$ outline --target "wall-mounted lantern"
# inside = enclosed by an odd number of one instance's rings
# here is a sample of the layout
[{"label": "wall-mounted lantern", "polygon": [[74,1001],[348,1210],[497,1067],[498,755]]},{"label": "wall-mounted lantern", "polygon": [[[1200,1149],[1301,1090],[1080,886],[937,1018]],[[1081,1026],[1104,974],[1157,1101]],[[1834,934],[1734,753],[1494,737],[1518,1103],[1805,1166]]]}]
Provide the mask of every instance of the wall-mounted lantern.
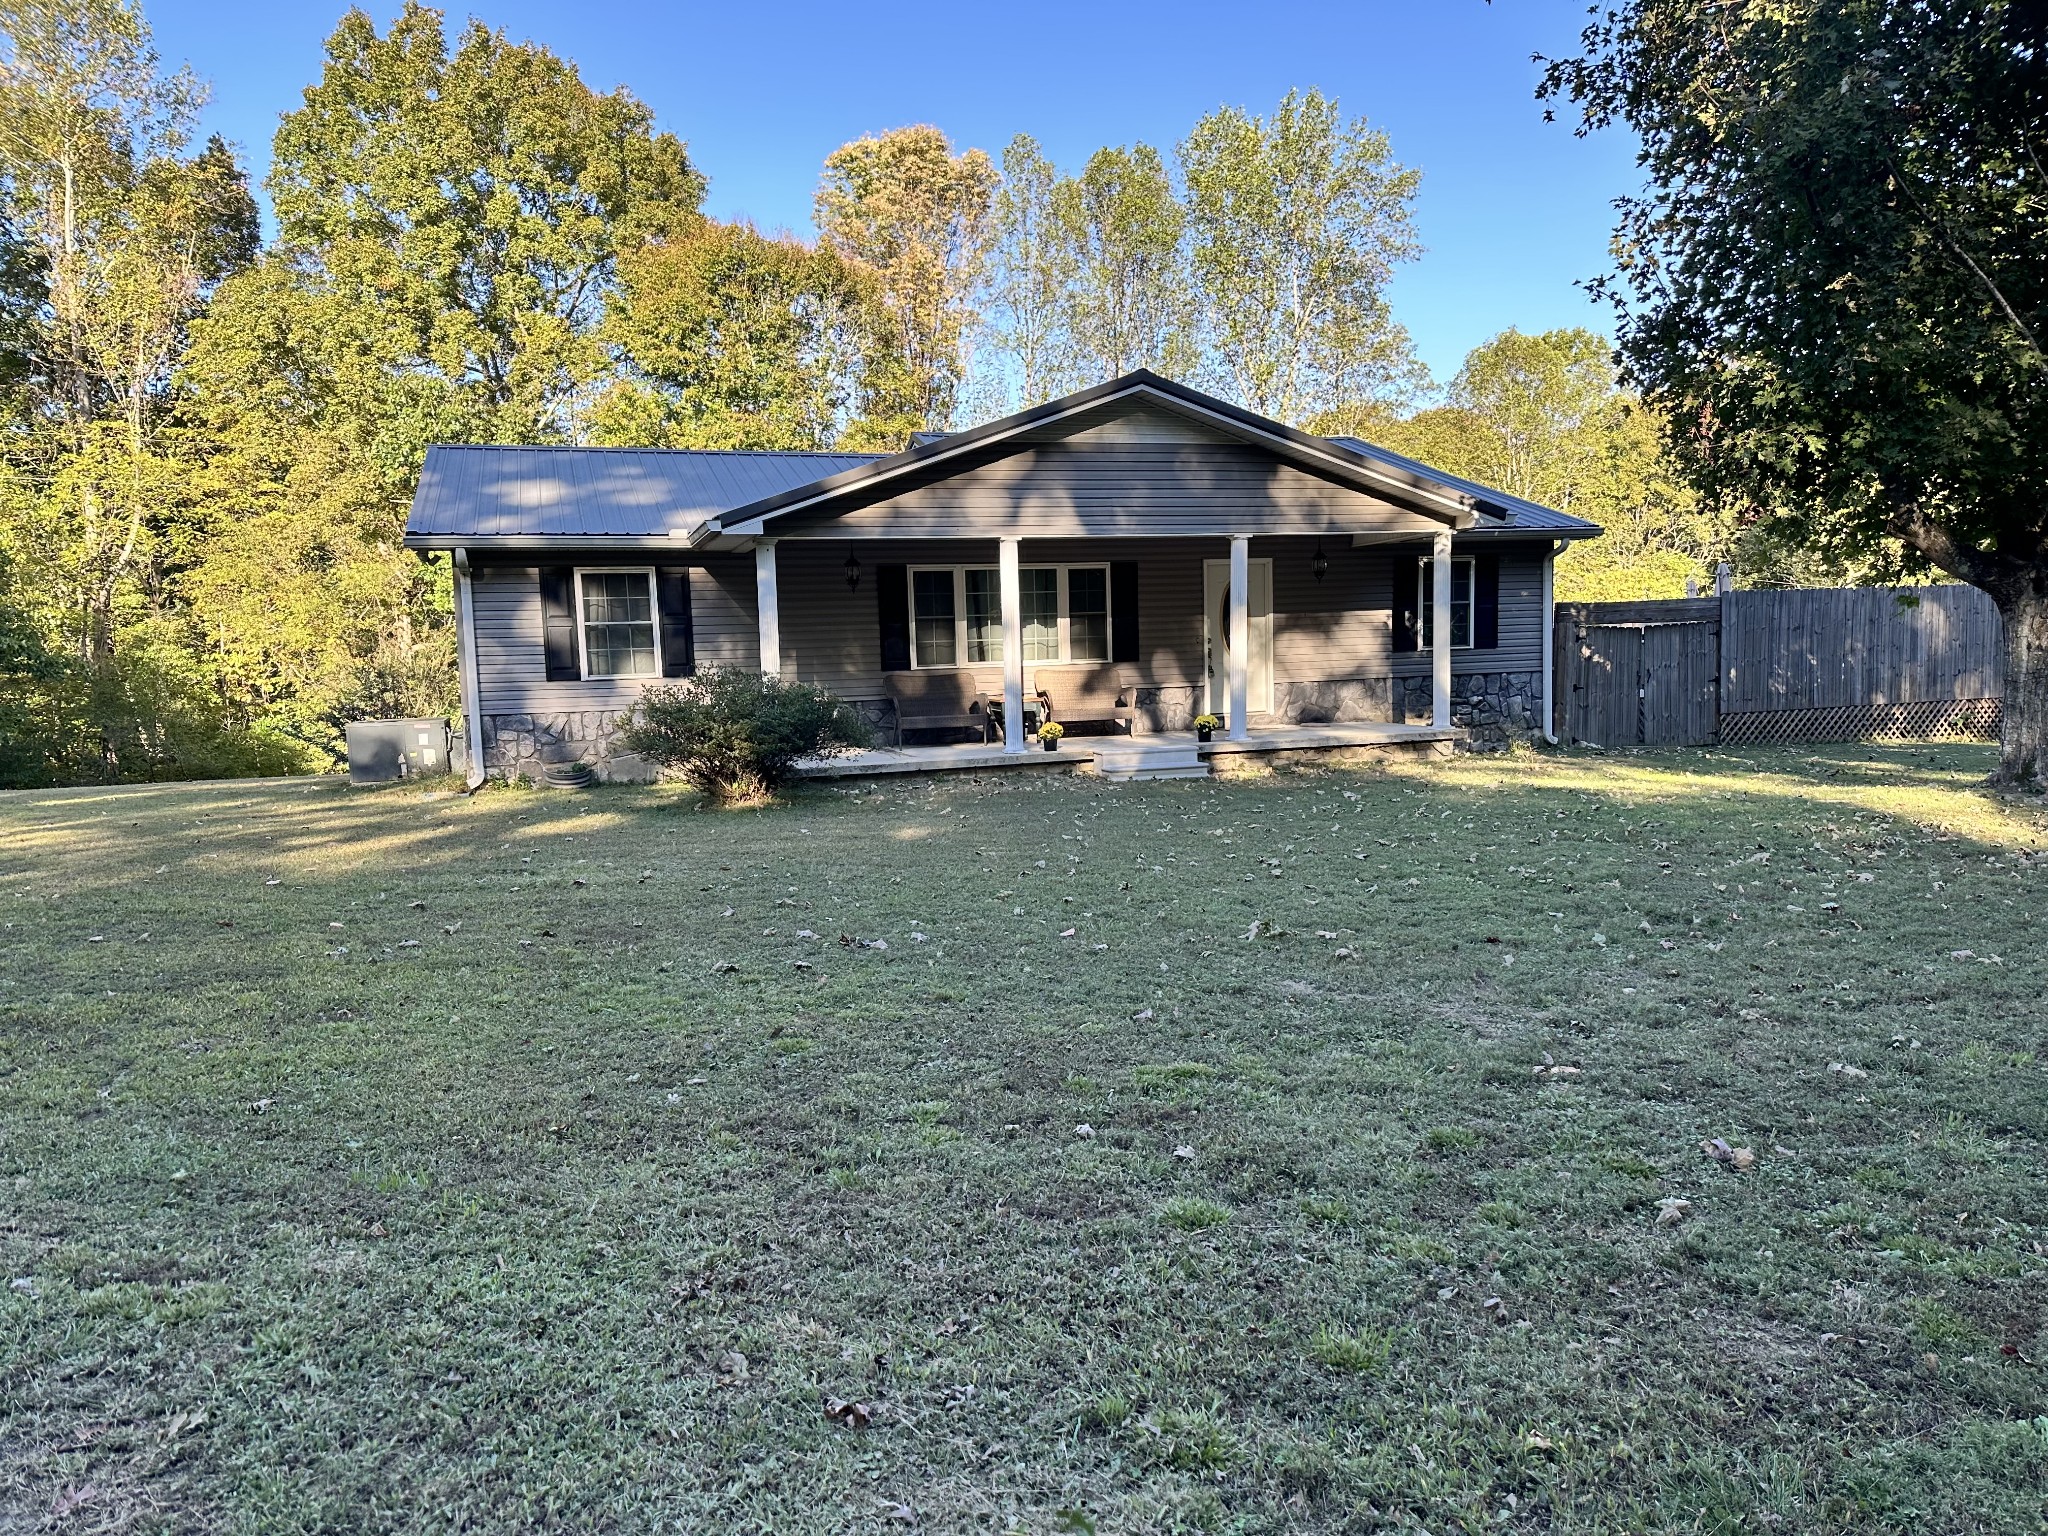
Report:
[{"label": "wall-mounted lantern", "polygon": [[846,582],[850,592],[858,589],[862,573],[860,562],[855,554],[850,551],[843,568]]},{"label": "wall-mounted lantern", "polygon": [[1323,549],[1319,538],[1312,560],[1311,567],[1313,577],[1317,582],[1321,582],[1327,574],[1329,567],[1329,560]]}]

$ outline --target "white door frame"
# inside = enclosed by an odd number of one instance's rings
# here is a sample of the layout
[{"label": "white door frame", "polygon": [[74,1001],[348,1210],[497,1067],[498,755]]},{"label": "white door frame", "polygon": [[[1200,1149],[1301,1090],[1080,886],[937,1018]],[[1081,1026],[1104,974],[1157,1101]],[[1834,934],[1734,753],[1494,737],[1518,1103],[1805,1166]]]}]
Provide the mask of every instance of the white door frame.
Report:
[{"label": "white door frame", "polygon": [[[1256,556],[1248,561],[1250,652],[1247,674],[1247,714],[1271,713],[1273,705],[1273,663],[1272,558]],[[1220,717],[1227,715],[1228,676],[1213,662],[1227,647],[1227,613],[1230,560],[1207,558],[1204,562],[1204,596],[1205,710]]]}]

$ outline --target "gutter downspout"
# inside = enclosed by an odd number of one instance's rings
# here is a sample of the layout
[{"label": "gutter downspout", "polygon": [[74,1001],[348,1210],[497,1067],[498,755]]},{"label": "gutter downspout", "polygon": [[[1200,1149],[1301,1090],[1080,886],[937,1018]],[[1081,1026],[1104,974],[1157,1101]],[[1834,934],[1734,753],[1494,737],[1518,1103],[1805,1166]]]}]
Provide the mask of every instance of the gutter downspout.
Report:
[{"label": "gutter downspout", "polygon": [[1546,744],[1555,747],[1558,743],[1555,727],[1554,674],[1555,609],[1554,588],[1554,563],[1558,545],[1554,540],[1544,558],[1541,577],[1543,624],[1541,639],[1541,657],[1542,733]]},{"label": "gutter downspout", "polygon": [[474,794],[485,781],[480,705],[480,688],[474,630],[474,611],[470,562],[466,548],[456,548],[452,556],[457,614],[458,665],[463,713],[467,765],[465,779],[467,792]]}]

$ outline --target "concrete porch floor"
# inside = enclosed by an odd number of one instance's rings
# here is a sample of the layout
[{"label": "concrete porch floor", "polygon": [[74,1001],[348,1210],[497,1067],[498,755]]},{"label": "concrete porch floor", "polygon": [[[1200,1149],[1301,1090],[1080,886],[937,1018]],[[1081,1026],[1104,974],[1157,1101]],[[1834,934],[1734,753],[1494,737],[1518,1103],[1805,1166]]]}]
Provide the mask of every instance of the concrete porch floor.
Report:
[{"label": "concrete porch floor", "polygon": [[1462,734],[1460,730],[1379,722],[1253,725],[1246,741],[1231,741],[1220,735],[1210,743],[1198,743],[1193,731],[1148,733],[1134,736],[1066,737],[1055,752],[1045,752],[1035,741],[1021,754],[1007,754],[1000,744],[967,743],[932,746],[880,747],[831,759],[810,761],[798,769],[804,778],[825,780],[918,773],[982,771],[1095,771],[1134,749],[1192,748],[1201,760],[1228,759],[1245,754],[1325,753],[1351,750],[1409,757],[1449,756]]}]

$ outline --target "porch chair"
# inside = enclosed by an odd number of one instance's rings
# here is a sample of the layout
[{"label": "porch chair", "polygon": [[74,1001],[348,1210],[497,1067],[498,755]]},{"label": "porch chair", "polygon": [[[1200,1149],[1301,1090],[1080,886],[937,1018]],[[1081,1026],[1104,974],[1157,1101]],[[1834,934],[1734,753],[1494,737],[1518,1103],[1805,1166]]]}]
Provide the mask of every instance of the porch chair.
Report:
[{"label": "porch chair", "polygon": [[1080,722],[1122,723],[1127,734],[1135,734],[1136,675],[1128,669],[1109,664],[1071,665],[1038,668],[1033,679],[1046,718],[1065,724]]},{"label": "porch chair", "polygon": [[895,706],[896,744],[901,747],[905,730],[970,729],[978,731],[984,744],[990,739],[991,718],[987,696],[975,688],[973,675],[967,671],[896,671],[885,674],[885,687]]}]

